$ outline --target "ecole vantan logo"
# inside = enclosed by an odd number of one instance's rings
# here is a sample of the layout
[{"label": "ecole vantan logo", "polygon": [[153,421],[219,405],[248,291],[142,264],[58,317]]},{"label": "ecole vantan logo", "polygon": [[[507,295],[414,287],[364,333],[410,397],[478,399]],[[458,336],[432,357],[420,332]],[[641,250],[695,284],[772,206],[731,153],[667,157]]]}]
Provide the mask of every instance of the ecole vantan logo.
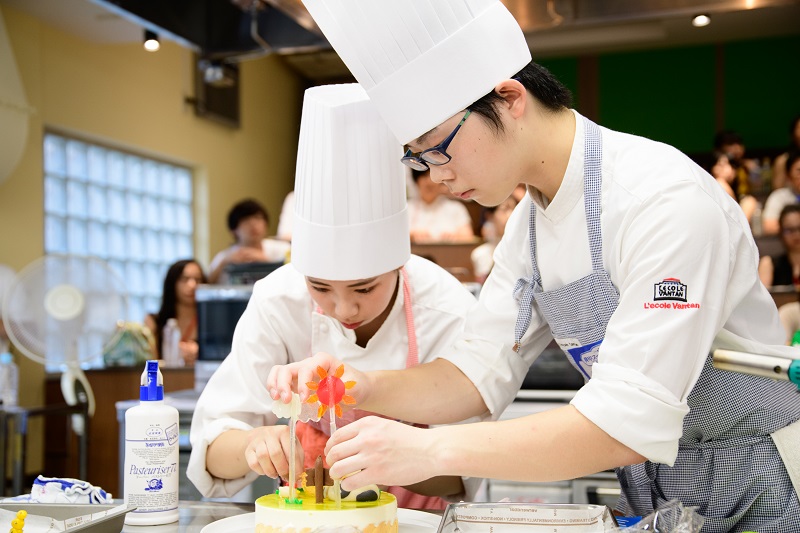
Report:
[{"label": "ecole vantan logo", "polygon": [[654,301],[667,301],[665,300],[685,302],[687,301],[687,288],[686,284],[681,283],[679,279],[673,278],[665,278],[662,282],[654,284]]},{"label": "ecole vantan logo", "polygon": [[654,284],[654,293],[653,298],[654,302],[644,302],[644,309],[700,309],[700,303],[687,303],[687,285],[683,283],[677,278],[666,278],[662,281]]}]

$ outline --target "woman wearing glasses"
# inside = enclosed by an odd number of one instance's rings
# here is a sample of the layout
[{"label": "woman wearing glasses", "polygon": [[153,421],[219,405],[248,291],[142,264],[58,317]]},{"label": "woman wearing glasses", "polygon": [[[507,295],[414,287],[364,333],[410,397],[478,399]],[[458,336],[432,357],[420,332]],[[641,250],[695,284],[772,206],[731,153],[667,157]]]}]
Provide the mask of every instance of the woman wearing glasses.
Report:
[{"label": "woman wearing glasses", "polygon": [[800,150],[789,152],[786,159],[785,169],[788,180],[787,186],[775,190],[767,197],[762,214],[763,235],[773,235],[778,233],[779,229],[778,218],[784,206],[800,202]]},{"label": "woman wearing glasses", "polygon": [[[673,498],[696,507],[706,520],[703,532],[743,531],[778,532],[800,522],[800,505],[790,472],[799,474],[800,398],[792,384],[714,369],[709,353],[715,347],[788,354],[775,305],[757,275],[757,251],[742,211],[699,166],[672,147],[598,126],[570,108],[569,92],[532,59],[519,25],[499,0],[396,1],[375,9],[373,0],[304,0],[309,12],[374,102],[400,142],[410,147],[403,161],[415,168],[430,167],[432,179],[446,184],[455,195],[487,205],[499,205],[521,181],[529,192],[513,213],[494,255],[495,263],[459,340],[437,360],[406,371],[363,374],[348,368],[360,385],[351,391],[373,410],[405,420],[438,423],[478,415],[497,417],[512,400],[531,363],[553,338],[587,381],[568,406],[513,420],[421,429],[366,417],[336,433],[325,449],[332,473],[348,489],[368,482],[407,483],[443,473],[528,481],[571,479],[615,467],[624,494],[618,509],[626,514],[645,515]],[[302,396],[313,364],[332,365],[332,357],[321,354],[308,363],[275,369],[268,383],[273,397],[285,397],[294,376]]]},{"label": "woman wearing glasses", "polygon": [[785,253],[774,257],[766,256],[761,258],[759,264],[759,275],[762,282],[766,287],[781,286],[794,286],[800,288],[800,204],[790,204],[783,208],[779,217],[779,234],[785,249]]}]

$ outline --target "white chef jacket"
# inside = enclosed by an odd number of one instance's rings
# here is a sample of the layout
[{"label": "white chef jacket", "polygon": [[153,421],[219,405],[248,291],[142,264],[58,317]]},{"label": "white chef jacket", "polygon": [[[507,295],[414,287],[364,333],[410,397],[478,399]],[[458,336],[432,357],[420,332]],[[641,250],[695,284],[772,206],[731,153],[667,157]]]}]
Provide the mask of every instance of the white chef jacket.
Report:
[{"label": "white chef jacket", "polygon": [[[289,263],[255,284],[253,294],[234,332],[232,350],[208,382],[197,403],[191,426],[192,452],[186,475],[205,497],[231,496],[255,479],[257,474],[251,471],[243,478],[232,480],[215,479],[206,471],[206,451],[210,443],[223,432],[230,429],[248,430],[256,427],[275,424],[276,419],[271,410],[273,402],[264,386],[271,367],[301,360],[318,351],[326,351],[363,371],[406,368],[408,339],[402,286],[398,287],[396,300],[385,322],[363,349],[357,345],[354,331],[343,328],[338,321],[315,311],[316,306],[308,291],[304,277]],[[412,255],[405,266],[409,281],[420,364],[435,359],[435,355],[452,345],[463,326],[464,318],[476,299],[451,275],[430,261]]]},{"label": "white chef jacket", "polygon": [[[620,293],[619,305],[611,319],[590,379],[571,402],[581,413],[614,438],[654,462],[672,464],[676,457],[689,395],[713,346],[744,351],[787,355],[783,342],[784,335],[774,302],[757,275],[758,253],[742,210],[708,174],[675,148],[639,137],[602,128],[602,230],[604,266]],[[512,295],[517,278],[532,276],[528,224],[531,200],[537,204],[536,236],[543,290],[555,289],[591,273],[591,261],[583,197],[584,121],[576,111],[576,132],[564,180],[549,206],[541,194],[532,189],[515,209],[495,253],[495,264],[454,350],[441,355],[459,367],[475,384],[492,413],[501,412],[512,401],[531,364],[553,337],[536,306],[519,354],[512,352],[518,304]],[[686,289],[686,304],[654,300],[657,284],[669,279],[679,279]]]},{"label": "white chef jacket", "polygon": [[443,234],[453,233],[466,225],[471,226],[471,218],[467,209],[463,204],[456,200],[450,199],[440,194],[430,205],[418,199],[408,200],[409,223],[411,231],[420,230],[426,230],[434,240],[440,239]]}]

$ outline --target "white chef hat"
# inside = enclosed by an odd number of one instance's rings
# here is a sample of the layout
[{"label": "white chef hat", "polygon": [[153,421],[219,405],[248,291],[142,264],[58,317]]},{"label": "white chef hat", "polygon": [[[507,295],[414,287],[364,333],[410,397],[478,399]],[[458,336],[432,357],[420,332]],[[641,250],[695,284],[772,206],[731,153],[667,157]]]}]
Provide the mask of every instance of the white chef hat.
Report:
[{"label": "white chef hat", "polygon": [[355,280],[373,277],[403,266],[410,257],[409,225],[406,204],[404,165],[400,162],[402,146],[393,135],[362,87],[357,84],[316,86],[305,91],[298,149],[295,186],[295,199],[291,259],[293,265],[304,275],[327,280]]},{"label": "white chef hat", "polygon": [[500,0],[303,0],[306,7],[328,40],[360,84],[364,87],[397,138],[405,144],[427,132],[490,92],[500,81],[510,78],[531,61],[531,55],[521,28]]}]

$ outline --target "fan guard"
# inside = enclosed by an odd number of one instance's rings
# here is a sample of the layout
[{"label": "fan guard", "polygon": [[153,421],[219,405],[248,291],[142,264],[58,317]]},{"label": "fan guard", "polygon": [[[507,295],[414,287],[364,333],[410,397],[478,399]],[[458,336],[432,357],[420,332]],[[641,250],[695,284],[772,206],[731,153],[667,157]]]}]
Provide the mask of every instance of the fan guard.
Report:
[{"label": "fan guard", "polygon": [[51,366],[75,365],[99,357],[107,347],[118,341],[120,333],[116,326],[118,320],[123,318],[127,304],[126,289],[120,276],[105,262],[97,258],[69,255],[51,254],[34,261],[19,273],[6,294],[2,311],[3,317],[9,337],[24,355],[37,362]]}]

